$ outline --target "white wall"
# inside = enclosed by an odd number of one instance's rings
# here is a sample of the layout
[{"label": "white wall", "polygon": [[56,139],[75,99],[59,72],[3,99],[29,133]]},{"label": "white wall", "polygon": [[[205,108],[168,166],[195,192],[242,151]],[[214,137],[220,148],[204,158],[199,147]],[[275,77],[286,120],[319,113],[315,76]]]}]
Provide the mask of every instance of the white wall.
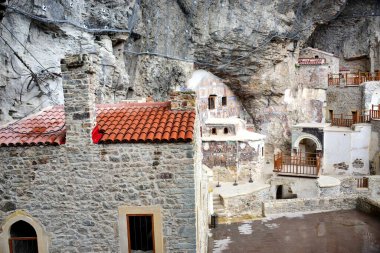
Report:
[{"label": "white wall", "polygon": [[357,173],[364,174],[369,174],[369,155],[370,151],[371,133],[371,125],[367,124],[356,124],[355,127],[353,134],[352,132],[351,145],[351,164],[355,162],[355,160],[360,159],[363,161],[364,165],[362,168],[352,168],[352,171]]},{"label": "white wall", "polygon": [[[324,131],[324,146],[323,169],[322,173],[326,175],[330,174],[333,175],[369,174],[369,150],[371,138],[371,126],[368,124],[358,124],[354,126],[354,131],[349,128],[337,127],[326,128]],[[348,166],[346,169],[339,168],[339,164],[343,163]]]},{"label": "white wall", "polygon": [[344,170],[334,168],[334,165],[344,162],[345,164],[349,165],[350,161],[351,139],[350,131],[347,127],[347,131],[338,131],[328,130],[330,131],[324,130],[324,142],[323,163],[323,167],[322,174],[338,174],[346,171]]}]

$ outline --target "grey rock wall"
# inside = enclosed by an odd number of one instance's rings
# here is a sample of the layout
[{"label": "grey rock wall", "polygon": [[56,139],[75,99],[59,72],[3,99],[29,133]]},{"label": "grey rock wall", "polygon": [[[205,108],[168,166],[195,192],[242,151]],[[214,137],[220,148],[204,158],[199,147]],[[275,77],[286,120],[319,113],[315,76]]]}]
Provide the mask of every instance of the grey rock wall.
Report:
[{"label": "grey rock wall", "polygon": [[379,41],[377,34],[380,19],[373,15],[378,15],[379,6],[377,1],[371,0],[360,1],[348,0],[345,8],[337,18],[330,21],[317,27],[307,43],[309,45],[337,55],[341,60],[340,65],[347,67],[355,71],[373,71],[379,68],[379,53],[378,49]]},{"label": "grey rock wall", "polygon": [[[59,59],[66,53],[89,53],[98,50],[102,64],[100,81],[101,85],[97,93],[99,101],[108,102],[151,95],[157,100],[166,99],[169,90],[181,85],[189,77],[193,67],[208,70],[225,81],[239,97],[248,113],[253,117],[256,129],[268,136],[268,142],[276,147],[286,147],[290,138],[290,126],[301,121],[319,121],[324,117],[319,114],[323,107],[323,93],[313,94],[298,85],[295,66],[300,48],[318,26],[309,43],[330,52],[329,45],[344,50],[347,58],[367,56],[366,44],[372,45],[368,58],[375,59],[378,54],[376,41],[371,34],[368,42],[363,36],[350,36],[354,34],[365,34],[368,25],[370,31],[375,31],[375,22],[357,22],[349,29],[341,29],[339,33],[326,39],[322,26],[332,29],[337,16],[354,9],[367,11],[373,9],[372,0],[361,1],[360,8],[352,1],[306,1],[222,1],[202,0],[198,1],[182,0],[135,1],[131,0],[92,1],[9,1],[21,3],[13,6],[32,14],[51,19],[58,19],[68,21],[60,24],[49,24],[28,18],[9,9],[1,22],[12,28],[17,27],[18,37],[45,67],[55,67],[50,70],[59,73]],[[1,122],[21,117],[38,105],[42,107],[55,103],[63,103],[60,77],[53,80],[48,79],[49,88],[34,86],[20,97],[20,84],[25,82],[26,77],[17,74],[11,67],[11,59],[18,73],[25,73],[25,68],[4,44],[0,57],[2,64],[0,70]],[[35,72],[40,71],[39,66],[1,26],[0,33],[15,46]],[[292,97],[299,98],[305,91],[311,98],[296,99],[293,104],[284,103],[284,95],[287,89],[293,90]],[[87,28],[129,30],[130,34],[115,32],[90,32]],[[345,46],[333,42],[334,36],[339,41],[350,41]],[[308,108],[303,111],[296,108]]]}]

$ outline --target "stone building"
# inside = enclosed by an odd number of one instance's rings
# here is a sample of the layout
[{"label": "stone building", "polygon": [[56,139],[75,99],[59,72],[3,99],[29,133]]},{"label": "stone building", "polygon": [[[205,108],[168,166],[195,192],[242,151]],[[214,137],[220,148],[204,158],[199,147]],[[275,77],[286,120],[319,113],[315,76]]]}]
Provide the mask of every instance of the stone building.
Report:
[{"label": "stone building", "polygon": [[316,86],[321,88],[323,87],[327,88],[328,75],[331,73],[339,73],[339,58],[335,56],[331,53],[316,49],[314,48],[308,47],[300,50],[300,55],[298,61],[298,69],[297,73],[298,77],[298,82],[304,84],[308,84],[309,87],[312,87]]},{"label": "stone building", "polygon": [[251,178],[256,181],[262,180],[262,176],[264,161],[264,152],[265,136],[263,135],[246,130],[245,121],[238,118],[210,118],[206,120],[205,126],[202,130],[202,143],[203,163],[210,168],[213,168],[214,174],[220,181],[230,181],[238,180],[247,181]]},{"label": "stone building", "polygon": [[223,83],[222,80],[208,72],[200,70],[194,73],[192,78],[188,82],[188,87],[196,91],[197,99],[197,105],[200,117],[202,141],[203,164],[212,169],[214,173],[214,179],[227,182],[243,180],[248,181],[250,177],[256,180],[261,180],[262,173],[264,162],[264,154],[265,136],[257,133],[253,132],[253,126],[246,123],[251,121],[250,117],[245,111],[240,102],[228,86]]},{"label": "stone building", "polygon": [[369,160],[371,144],[371,125],[366,123],[356,124],[351,127],[353,128],[332,126],[327,123],[304,123],[293,126],[292,135],[292,150],[299,156],[303,158],[315,157],[319,155],[321,158],[320,170],[319,175],[347,175],[364,176],[370,174],[369,165]]},{"label": "stone building", "polygon": [[[200,142],[195,111],[186,103],[177,101],[176,110],[172,109],[170,102],[152,103],[123,103],[96,105],[94,91],[97,83],[97,55],[78,55],[65,58],[62,67],[65,105],[48,108],[39,113],[0,128],[0,224],[0,252],[7,253],[12,249],[18,252],[28,246],[41,253],[70,252],[207,252],[207,207],[208,195],[207,178],[201,169]],[[23,237],[30,239],[24,242]]]},{"label": "stone building", "polygon": [[188,88],[195,91],[197,96],[197,105],[199,112],[201,126],[203,127],[208,118],[223,118],[238,117],[250,122],[251,118],[246,112],[238,98],[227,85],[224,84],[221,79],[206,71],[202,70],[194,71],[192,78],[187,83]]}]

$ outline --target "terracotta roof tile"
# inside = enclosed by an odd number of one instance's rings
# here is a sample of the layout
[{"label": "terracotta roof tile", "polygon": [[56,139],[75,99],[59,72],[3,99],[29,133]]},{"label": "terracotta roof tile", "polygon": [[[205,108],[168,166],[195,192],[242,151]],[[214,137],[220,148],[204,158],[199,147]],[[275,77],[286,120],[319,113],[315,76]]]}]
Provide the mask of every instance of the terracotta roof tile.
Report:
[{"label": "terracotta roof tile", "polygon": [[[146,142],[165,142],[192,141],[195,117],[195,112],[191,111],[174,111],[170,110],[170,102],[157,102],[155,103],[124,103],[97,105],[97,124],[92,133],[94,143]],[[64,107],[60,105],[45,109],[39,113],[28,117],[10,124],[4,127],[0,128],[0,146],[52,145],[59,145],[65,143],[66,130],[65,123]]]},{"label": "terracotta roof tile", "polygon": [[62,105],[57,105],[59,106],[50,107],[38,113],[12,123],[0,128],[0,146],[16,146],[39,145],[59,145],[65,143],[65,137],[66,133],[65,122],[64,109]]},{"label": "terracotta roof tile", "polygon": [[135,142],[145,142],[149,141],[160,142],[165,142],[192,141],[193,134],[195,113],[192,111],[174,111],[170,110],[170,102],[158,102],[156,103],[126,103],[99,105],[97,111],[97,130],[102,136],[98,141],[94,140],[95,143]]}]

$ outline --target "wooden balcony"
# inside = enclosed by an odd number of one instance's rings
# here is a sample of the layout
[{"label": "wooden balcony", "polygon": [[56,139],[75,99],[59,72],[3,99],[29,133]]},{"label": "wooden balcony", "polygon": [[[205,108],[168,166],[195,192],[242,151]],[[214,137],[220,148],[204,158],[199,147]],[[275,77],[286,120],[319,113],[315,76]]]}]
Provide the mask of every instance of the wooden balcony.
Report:
[{"label": "wooden balcony", "polygon": [[357,86],[364,82],[369,81],[380,81],[380,72],[373,73],[367,72],[360,72],[356,73],[349,73],[329,74],[328,77],[328,85],[331,86],[340,86],[341,84],[347,86]]},{"label": "wooden balcony", "polygon": [[319,177],[320,173],[321,163],[321,159],[318,154],[314,154],[314,157],[291,156],[280,153],[280,154],[275,155],[274,160],[274,171],[280,175],[292,176],[303,177],[312,177],[314,178]]},{"label": "wooden balcony", "polygon": [[370,116],[368,115],[362,115],[358,116],[352,115],[334,114],[332,120],[331,118],[331,122],[332,126],[349,127],[350,127],[354,124],[361,123],[369,123],[370,121]]},{"label": "wooden balcony", "polygon": [[361,112],[357,112],[350,115],[338,114],[334,114],[331,116],[331,122],[332,126],[349,127],[350,127],[354,124],[363,123],[368,123],[373,119],[380,119],[380,105],[372,105],[371,109],[366,111]]}]

